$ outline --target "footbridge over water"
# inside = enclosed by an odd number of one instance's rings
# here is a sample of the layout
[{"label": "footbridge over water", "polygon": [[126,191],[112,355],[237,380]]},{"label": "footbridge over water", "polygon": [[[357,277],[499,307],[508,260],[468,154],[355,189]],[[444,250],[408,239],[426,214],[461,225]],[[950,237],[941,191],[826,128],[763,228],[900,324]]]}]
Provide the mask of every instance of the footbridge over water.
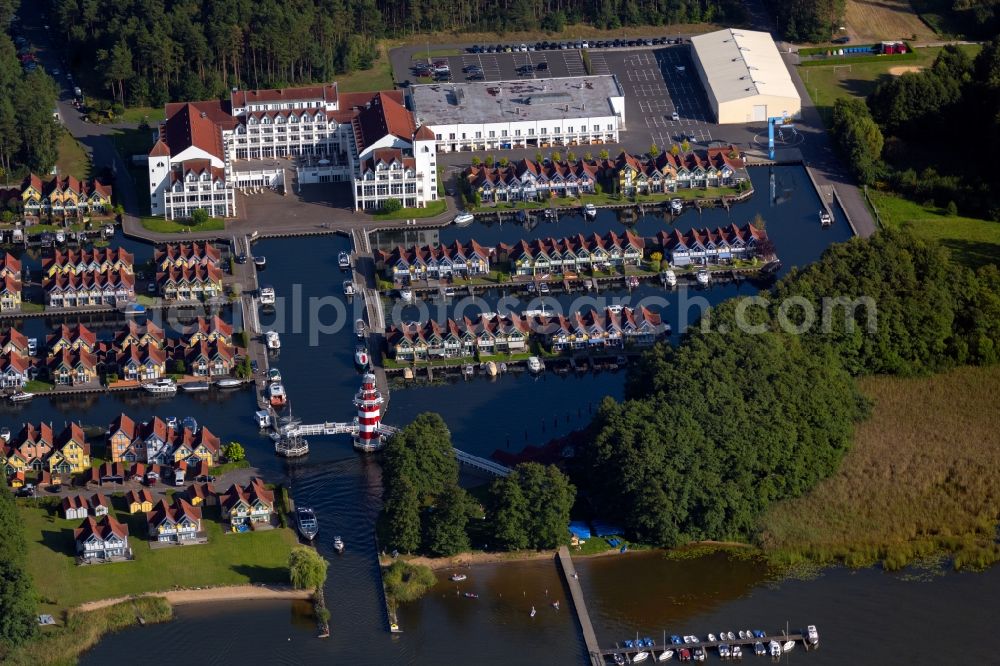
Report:
[{"label": "footbridge over water", "polygon": [[[284,440],[296,440],[309,436],[346,434],[354,436],[358,434],[360,429],[359,423],[357,419],[352,422],[327,422],[311,424],[290,423],[277,427],[277,434]],[[511,469],[501,464],[489,459],[474,455],[453,447],[454,454],[460,465],[495,476],[504,477],[511,473]],[[400,430],[396,427],[379,423],[376,430],[378,434],[387,437],[394,435]]]}]

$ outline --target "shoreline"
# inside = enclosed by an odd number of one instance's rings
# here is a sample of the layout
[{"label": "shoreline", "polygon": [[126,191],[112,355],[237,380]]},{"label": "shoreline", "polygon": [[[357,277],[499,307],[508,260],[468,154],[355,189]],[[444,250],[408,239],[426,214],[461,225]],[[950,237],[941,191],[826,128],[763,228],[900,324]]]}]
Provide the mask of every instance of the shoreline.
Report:
[{"label": "shoreline", "polygon": [[195,603],[244,600],[312,600],[312,593],[307,590],[298,590],[286,585],[248,584],[192,589],[182,589],[147,593],[85,602],[72,610],[76,612],[88,612],[108,607],[127,601],[139,598],[157,597],[165,600],[173,606]]}]

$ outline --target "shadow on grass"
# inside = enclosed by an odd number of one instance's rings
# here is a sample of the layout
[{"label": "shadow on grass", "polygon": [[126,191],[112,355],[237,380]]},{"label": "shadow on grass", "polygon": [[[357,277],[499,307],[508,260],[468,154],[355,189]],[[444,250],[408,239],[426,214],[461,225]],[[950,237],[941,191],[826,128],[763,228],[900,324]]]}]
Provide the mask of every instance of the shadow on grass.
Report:
[{"label": "shadow on grass", "polygon": [[956,239],[941,239],[940,243],[949,249],[954,259],[971,268],[976,269],[987,264],[1000,264],[1000,243],[978,242]]},{"label": "shadow on grass", "polygon": [[289,582],[288,575],[288,569],[284,567],[271,567],[256,565],[234,565],[232,568],[233,571],[248,578],[251,582],[275,583],[286,584]]},{"label": "shadow on grass", "polygon": [[44,530],[41,531],[41,536],[40,543],[57,553],[72,556],[75,552],[71,529],[63,529],[58,531]]}]

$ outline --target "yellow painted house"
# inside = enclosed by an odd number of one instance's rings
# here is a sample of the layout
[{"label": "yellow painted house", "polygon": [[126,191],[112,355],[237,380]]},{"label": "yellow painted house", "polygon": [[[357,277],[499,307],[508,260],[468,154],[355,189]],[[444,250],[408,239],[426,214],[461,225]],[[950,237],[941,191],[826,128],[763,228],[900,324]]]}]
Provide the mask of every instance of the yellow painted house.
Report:
[{"label": "yellow painted house", "polygon": [[126,495],[126,502],[130,514],[145,513],[152,511],[154,506],[153,497],[149,490],[144,488],[139,490],[130,490]]},{"label": "yellow painted house", "polygon": [[56,440],[56,446],[48,461],[48,465],[50,473],[83,473],[91,467],[90,446],[81,427],[78,423],[69,423]]},{"label": "yellow painted house", "polygon": [[52,214],[72,217],[84,214],[107,214],[112,208],[112,189],[94,180],[88,182],[79,180],[71,176],[55,176],[48,182],[43,182],[39,176],[31,174],[24,181],[21,192],[21,199],[25,212],[32,214]]}]

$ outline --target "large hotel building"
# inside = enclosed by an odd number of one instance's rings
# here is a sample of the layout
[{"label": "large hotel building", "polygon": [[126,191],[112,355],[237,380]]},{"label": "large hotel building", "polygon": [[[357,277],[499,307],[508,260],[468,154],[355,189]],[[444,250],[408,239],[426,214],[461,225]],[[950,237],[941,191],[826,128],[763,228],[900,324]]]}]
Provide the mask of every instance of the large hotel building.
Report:
[{"label": "large hotel building", "polygon": [[302,184],[343,181],[351,182],[355,209],[375,210],[391,197],[408,207],[421,207],[437,199],[436,152],[434,134],[424,127],[417,127],[398,90],[367,93],[340,93],[335,83],[315,86],[283,89],[233,91],[228,101],[207,101],[166,104],[166,118],[148,158],[151,214],[171,219],[188,217],[199,207],[215,217],[235,217],[237,191],[273,187],[292,188],[293,181]]}]

